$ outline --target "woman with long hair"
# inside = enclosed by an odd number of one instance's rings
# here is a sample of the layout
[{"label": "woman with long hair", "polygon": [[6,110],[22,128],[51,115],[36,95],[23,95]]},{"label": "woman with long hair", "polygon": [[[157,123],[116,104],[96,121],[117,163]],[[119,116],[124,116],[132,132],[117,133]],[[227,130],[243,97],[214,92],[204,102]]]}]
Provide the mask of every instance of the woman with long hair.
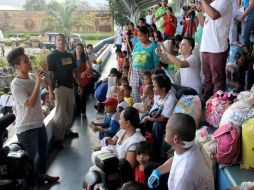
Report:
[{"label": "woman with long hair", "polygon": [[86,101],[87,91],[87,87],[90,82],[90,80],[93,75],[92,69],[87,57],[84,51],[84,47],[82,43],[78,43],[75,48],[74,55],[75,62],[77,67],[79,68],[81,79],[80,84],[81,90],[78,90],[78,85],[75,80],[74,83],[74,92],[77,109],[77,113],[81,113],[81,117],[86,117]]}]

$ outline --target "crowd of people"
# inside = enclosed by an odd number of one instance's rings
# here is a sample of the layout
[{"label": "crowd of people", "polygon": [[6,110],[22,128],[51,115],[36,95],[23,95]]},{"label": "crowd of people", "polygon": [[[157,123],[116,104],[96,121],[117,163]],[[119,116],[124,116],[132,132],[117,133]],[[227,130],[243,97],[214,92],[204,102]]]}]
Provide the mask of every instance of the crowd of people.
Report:
[{"label": "crowd of people", "polygon": [[[21,47],[12,50],[7,57],[8,62],[16,69],[18,74],[12,82],[10,88],[13,95],[16,112],[16,118],[15,128],[18,139],[24,146],[31,160],[35,163],[38,180],[56,182],[60,178],[51,176],[45,174],[45,159],[47,148],[47,135],[43,120],[40,99],[40,89],[42,85],[47,86],[50,100],[55,100],[55,113],[52,124],[53,130],[53,145],[58,148],[63,148],[64,139],[70,137],[78,137],[78,133],[71,131],[74,113],[80,113],[82,118],[86,118],[86,98],[89,93],[94,93],[99,103],[94,107],[99,111],[105,111],[104,122],[92,122],[90,126],[93,131],[98,133],[98,137],[101,143],[99,149],[114,152],[118,159],[126,160],[132,175],[126,181],[133,181],[143,184],[140,186],[134,183],[126,183],[121,189],[136,185],[140,189],[148,187],[152,189],[209,189],[214,190],[214,178],[212,168],[208,165],[199,145],[195,140],[196,122],[190,115],[181,113],[172,113],[178,100],[176,92],[179,88],[186,87],[190,88],[194,94],[199,95],[205,102],[218,90],[226,91],[226,74],[225,70],[230,44],[238,40],[233,34],[233,20],[243,21],[243,44],[250,51],[238,59],[237,62],[242,71],[235,91],[245,90],[244,71],[248,70],[247,90],[253,85],[253,58],[250,40],[254,0],[245,0],[243,4],[245,10],[241,16],[235,18],[237,2],[228,0],[220,0],[196,2],[194,7],[184,6],[181,21],[183,28],[181,34],[176,34],[177,21],[172,8],[167,6],[167,0],[163,0],[157,6],[152,8],[146,18],[139,18],[137,27],[131,22],[118,32],[115,41],[117,60],[117,68],[111,68],[109,76],[96,83],[101,74],[92,69],[93,64],[96,64],[96,56],[93,52],[93,46],[89,44],[85,47],[82,43],[76,45],[74,52],[70,53],[65,50],[66,40],[64,34],[58,34],[55,41],[56,49],[47,56],[48,71],[49,77],[42,76],[45,72],[38,70],[31,74],[32,67],[28,57]],[[168,74],[166,69],[169,65],[174,65],[175,71],[173,81]],[[6,97],[0,102],[9,102]],[[173,82],[180,84],[177,88]],[[88,189],[94,188],[88,185]],[[76,103],[76,108],[72,105]]]}]

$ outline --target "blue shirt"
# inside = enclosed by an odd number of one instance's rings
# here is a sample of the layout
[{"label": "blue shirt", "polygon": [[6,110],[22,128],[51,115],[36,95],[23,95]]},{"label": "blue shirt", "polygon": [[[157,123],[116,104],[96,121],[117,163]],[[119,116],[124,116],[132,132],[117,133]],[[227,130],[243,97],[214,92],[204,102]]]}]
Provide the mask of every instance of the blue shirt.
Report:
[{"label": "blue shirt", "polygon": [[[249,4],[249,0],[242,0],[243,6],[244,6],[244,10],[246,10],[248,8]],[[249,16],[254,16],[254,7],[248,15]]]},{"label": "blue shirt", "polygon": [[159,64],[159,57],[156,55],[155,50],[157,48],[157,44],[153,42],[147,47],[145,48],[142,47],[141,42],[138,42],[135,46],[132,55],[133,61],[132,66],[133,68],[142,69],[155,69],[155,66]]},{"label": "blue shirt", "polygon": [[104,119],[104,123],[108,124],[109,126],[108,128],[110,132],[110,135],[108,136],[112,137],[116,134],[120,127],[118,120],[119,122],[119,113],[117,112],[115,112],[112,116],[111,118],[110,114],[106,114]]}]

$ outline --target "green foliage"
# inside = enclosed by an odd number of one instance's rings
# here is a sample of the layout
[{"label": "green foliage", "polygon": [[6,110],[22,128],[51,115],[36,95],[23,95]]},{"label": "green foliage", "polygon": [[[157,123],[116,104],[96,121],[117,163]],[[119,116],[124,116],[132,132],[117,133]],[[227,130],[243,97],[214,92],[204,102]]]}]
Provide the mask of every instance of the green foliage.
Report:
[{"label": "green foliage", "polygon": [[5,68],[8,66],[8,62],[7,62],[6,58],[0,57],[0,67]]},{"label": "green foliage", "polygon": [[26,2],[24,6],[22,7],[26,10],[33,11],[40,11],[45,10],[46,6],[46,4],[45,0],[26,0]]},{"label": "green foliage", "polygon": [[79,23],[79,18],[75,17],[75,13],[78,9],[78,4],[76,0],[67,0],[63,3],[60,3],[56,1],[51,1],[47,6],[47,15],[44,20],[44,31],[48,31],[59,32],[66,34],[70,34],[70,30],[74,27],[76,27]]},{"label": "green foliage", "polygon": [[109,5],[110,13],[114,20],[115,20],[116,24],[122,26],[128,23],[129,21],[127,16],[131,17],[129,16],[131,15],[128,15],[121,5],[123,3],[119,0],[109,0]]}]

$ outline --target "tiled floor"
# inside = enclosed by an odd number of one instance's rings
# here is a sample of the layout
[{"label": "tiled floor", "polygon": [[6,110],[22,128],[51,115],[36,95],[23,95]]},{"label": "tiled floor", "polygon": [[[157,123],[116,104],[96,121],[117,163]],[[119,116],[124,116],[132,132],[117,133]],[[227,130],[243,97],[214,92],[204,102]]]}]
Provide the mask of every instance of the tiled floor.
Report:
[{"label": "tiled floor", "polygon": [[[92,164],[91,161],[91,149],[99,144],[99,142],[96,134],[89,129],[89,123],[96,120],[97,111],[93,107],[97,100],[93,97],[89,97],[87,105],[87,119],[82,119],[79,117],[76,118],[72,128],[73,131],[77,131],[79,134],[79,138],[70,139],[66,139],[64,143],[64,149],[60,150],[52,149],[49,156],[48,160],[48,164],[49,164],[47,173],[51,175],[56,175],[61,177],[59,183],[42,185],[39,189],[42,190],[49,190],[47,189],[56,190],[77,190],[82,189],[82,182],[86,173]],[[109,73],[110,68],[116,66],[116,57],[114,53],[110,57],[102,73],[102,78],[106,77]]]}]

